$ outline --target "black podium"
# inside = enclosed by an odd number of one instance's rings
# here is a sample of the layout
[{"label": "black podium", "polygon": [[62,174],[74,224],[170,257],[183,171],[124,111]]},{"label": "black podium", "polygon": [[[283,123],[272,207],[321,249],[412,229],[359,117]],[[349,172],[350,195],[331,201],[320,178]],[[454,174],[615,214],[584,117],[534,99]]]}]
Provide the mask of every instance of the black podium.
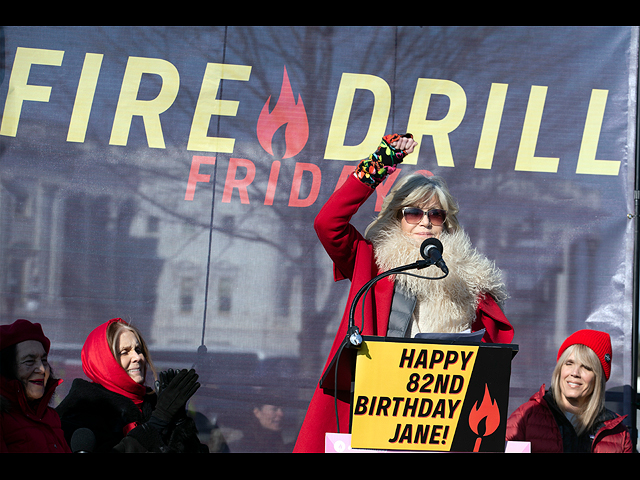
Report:
[{"label": "black podium", "polygon": [[328,393],[338,390],[351,392],[351,415],[349,429],[352,447],[358,449],[418,451],[486,452],[504,452],[511,368],[511,362],[519,347],[513,344],[492,344],[465,340],[464,336],[441,339],[412,339],[370,336],[363,336],[361,345],[354,347],[346,343],[333,358],[320,381],[320,386]]}]

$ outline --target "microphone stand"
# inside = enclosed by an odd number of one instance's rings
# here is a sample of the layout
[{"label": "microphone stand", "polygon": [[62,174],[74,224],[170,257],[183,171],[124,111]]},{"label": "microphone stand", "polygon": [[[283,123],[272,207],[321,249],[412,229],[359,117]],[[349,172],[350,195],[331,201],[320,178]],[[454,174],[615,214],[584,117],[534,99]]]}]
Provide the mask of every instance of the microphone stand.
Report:
[{"label": "microphone stand", "polygon": [[[355,324],[354,319],[356,306],[360,298],[378,281],[388,276],[395,274],[404,272],[408,270],[415,269],[419,270],[435,264],[431,259],[423,259],[407,265],[394,268],[380,274],[375,277],[362,286],[356,294],[351,304],[348,321],[348,328],[347,333],[335,356],[334,375],[334,404],[336,419],[337,432],[340,433],[340,425],[339,420],[337,399],[338,385],[338,363],[343,349],[358,349],[361,345],[363,340],[359,329]],[[448,270],[442,277],[423,277],[427,279],[437,280],[445,278],[448,274]],[[355,365],[351,365],[353,378]]]},{"label": "microphone stand", "polygon": [[[366,283],[356,294],[350,308],[348,323],[348,329],[344,344],[346,348],[359,348],[362,342],[362,337],[359,329],[355,324],[354,317],[357,304],[359,299],[378,281],[388,276],[413,269],[423,269],[436,263],[430,260],[422,259],[410,264],[391,269],[378,275]],[[441,277],[429,279],[441,279],[446,277],[448,273]]]}]

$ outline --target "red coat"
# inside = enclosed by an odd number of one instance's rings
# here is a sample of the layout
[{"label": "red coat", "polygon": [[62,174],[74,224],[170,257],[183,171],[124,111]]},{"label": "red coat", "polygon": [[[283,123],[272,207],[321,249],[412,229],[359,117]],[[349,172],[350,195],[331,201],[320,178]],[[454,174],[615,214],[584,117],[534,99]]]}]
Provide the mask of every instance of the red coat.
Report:
[{"label": "red coat", "polygon": [[[509,416],[507,423],[506,440],[511,441],[530,441],[532,453],[563,453],[563,440],[560,430],[549,405],[545,399],[545,387],[543,384],[541,389]],[[625,417],[610,412],[610,419],[605,421],[594,437],[591,447],[591,453],[631,453],[633,449],[629,432],[622,422]]]},{"label": "red coat", "polygon": [[[27,402],[22,385],[18,380],[9,380],[2,378],[0,383],[3,407],[0,417],[0,453],[72,453],[64,437],[59,416],[55,410],[48,404],[55,390],[62,380],[51,382],[43,397],[34,405]],[[10,405],[8,410],[4,407]]]},{"label": "red coat", "polygon": [[[345,310],[326,365],[325,370],[347,334],[349,310],[355,296],[362,286],[380,273],[375,261],[373,247],[350,223],[352,217],[375,190],[350,175],[342,187],[331,196],[316,217],[314,225],[320,241],[334,263],[334,280],[351,279],[351,285]],[[324,452],[325,432],[336,432],[336,412],[333,392],[325,392],[317,385],[296,443],[295,452]],[[376,283],[366,296],[364,307],[365,311],[362,335],[386,336],[394,288],[394,282],[387,277]],[[497,304],[489,295],[480,300],[472,330],[476,331],[486,327],[485,341],[493,343],[510,343],[513,337],[513,329]],[[341,433],[347,432],[349,427],[350,401],[350,392],[341,390],[338,394],[338,413]],[[356,325],[360,326],[362,315],[362,297],[355,312]]]}]

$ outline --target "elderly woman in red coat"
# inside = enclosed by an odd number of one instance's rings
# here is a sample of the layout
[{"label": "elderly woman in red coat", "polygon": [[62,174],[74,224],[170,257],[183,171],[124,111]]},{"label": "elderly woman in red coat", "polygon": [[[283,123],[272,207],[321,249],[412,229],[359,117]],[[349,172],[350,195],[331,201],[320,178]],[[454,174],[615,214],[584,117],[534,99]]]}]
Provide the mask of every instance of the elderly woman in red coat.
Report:
[{"label": "elderly woman in red coat", "polygon": [[72,453],[64,437],[59,416],[49,403],[62,380],[54,378],[48,359],[50,340],[44,335],[41,325],[21,318],[10,325],[0,325],[0,453]]},{"label": "elderly woman in red coat", "polygon": [[[380,212],[362,236],[350,223],[351,218],[372,194],[376,188],[417,145],[410,134],[403,135],[385,135],[377,151],[363,160],[345,182],[329,199],[317,216],[314,226],[323,246],[333,261],[335,280],[350,279],[351,285],[346,308],[325,369],[347,335],[349,310],[356,294],[366,283],[382,272],[415,262],[421,258],[420,246],[427,238],[438,238],[443,246],[443,258],[450,272],[444,279],[432,280],[406,275],[387,276],[373,285],[363,302],[358,302],[355,314],[359,326],[364,311],[363,335],[410,337],[422,332],[454,332],[486,330],[483,341],[497,343],[511,343],[514,331],[499,306],[507,298],[500,272],[494,264],[474,249],[468,237],[457,221],[458,206],[442,178],[418,174],[410,175],[398,181],[385,198]],[[335,397],[337,397],[337,416],[342,433],[349,424],[350,391],[325,391],[317,386],[295,446],[295,452],[324,452],[325,432],[337,432]],[[431,266],[414,274],[435,278],[437,267]]]},{"label": "elderly woman in red coat", "polygon": [[625,418],[605,408],[605,384],[610,377],[612,354],[610,336],[604,332],[585,329],[574,333],[565,340],[559,350],[556,366],[552,375],[552,386],[547,393],[544,386],[512,414],[507,421],[506,440],[531,442],[532,453],[631,453],[633,449],[628,430],[622,422]]}]

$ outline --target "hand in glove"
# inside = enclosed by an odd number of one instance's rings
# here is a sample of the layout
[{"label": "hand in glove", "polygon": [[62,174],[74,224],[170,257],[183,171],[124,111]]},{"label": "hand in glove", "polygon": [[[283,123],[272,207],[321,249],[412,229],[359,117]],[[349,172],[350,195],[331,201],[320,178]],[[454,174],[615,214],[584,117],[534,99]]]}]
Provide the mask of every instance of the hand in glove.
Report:
[{"label": "hand in glove", "polygon": [[155,382],[155,390],[158,396],[167,387],[176,375],[180,370],[167,369],[169,370],[158,373],[158,377]]},{"label": "hand in glove", "polygon": [[362,160],[356,169],[355,173],[357,178],[374,188],[382,182],[387,175],[395,171],[397,164],[401,163],[406,155],[412,153],[417,143],[413,140],[413,136],[408,133],[404,135],[392,134],[384,136],[377,150],[366,159]]},{"label": "hand in glove", "polygon": [[185,369],[175,372],[172,370],[159,374],[159,380],[156,384],[159,389],[158,400],[153,415],[161,421],[168,424],[177,413],[184,411],[186,403],[195,393],[201,385],[197,382],[198,376],[194,369],[189,370]]}]

